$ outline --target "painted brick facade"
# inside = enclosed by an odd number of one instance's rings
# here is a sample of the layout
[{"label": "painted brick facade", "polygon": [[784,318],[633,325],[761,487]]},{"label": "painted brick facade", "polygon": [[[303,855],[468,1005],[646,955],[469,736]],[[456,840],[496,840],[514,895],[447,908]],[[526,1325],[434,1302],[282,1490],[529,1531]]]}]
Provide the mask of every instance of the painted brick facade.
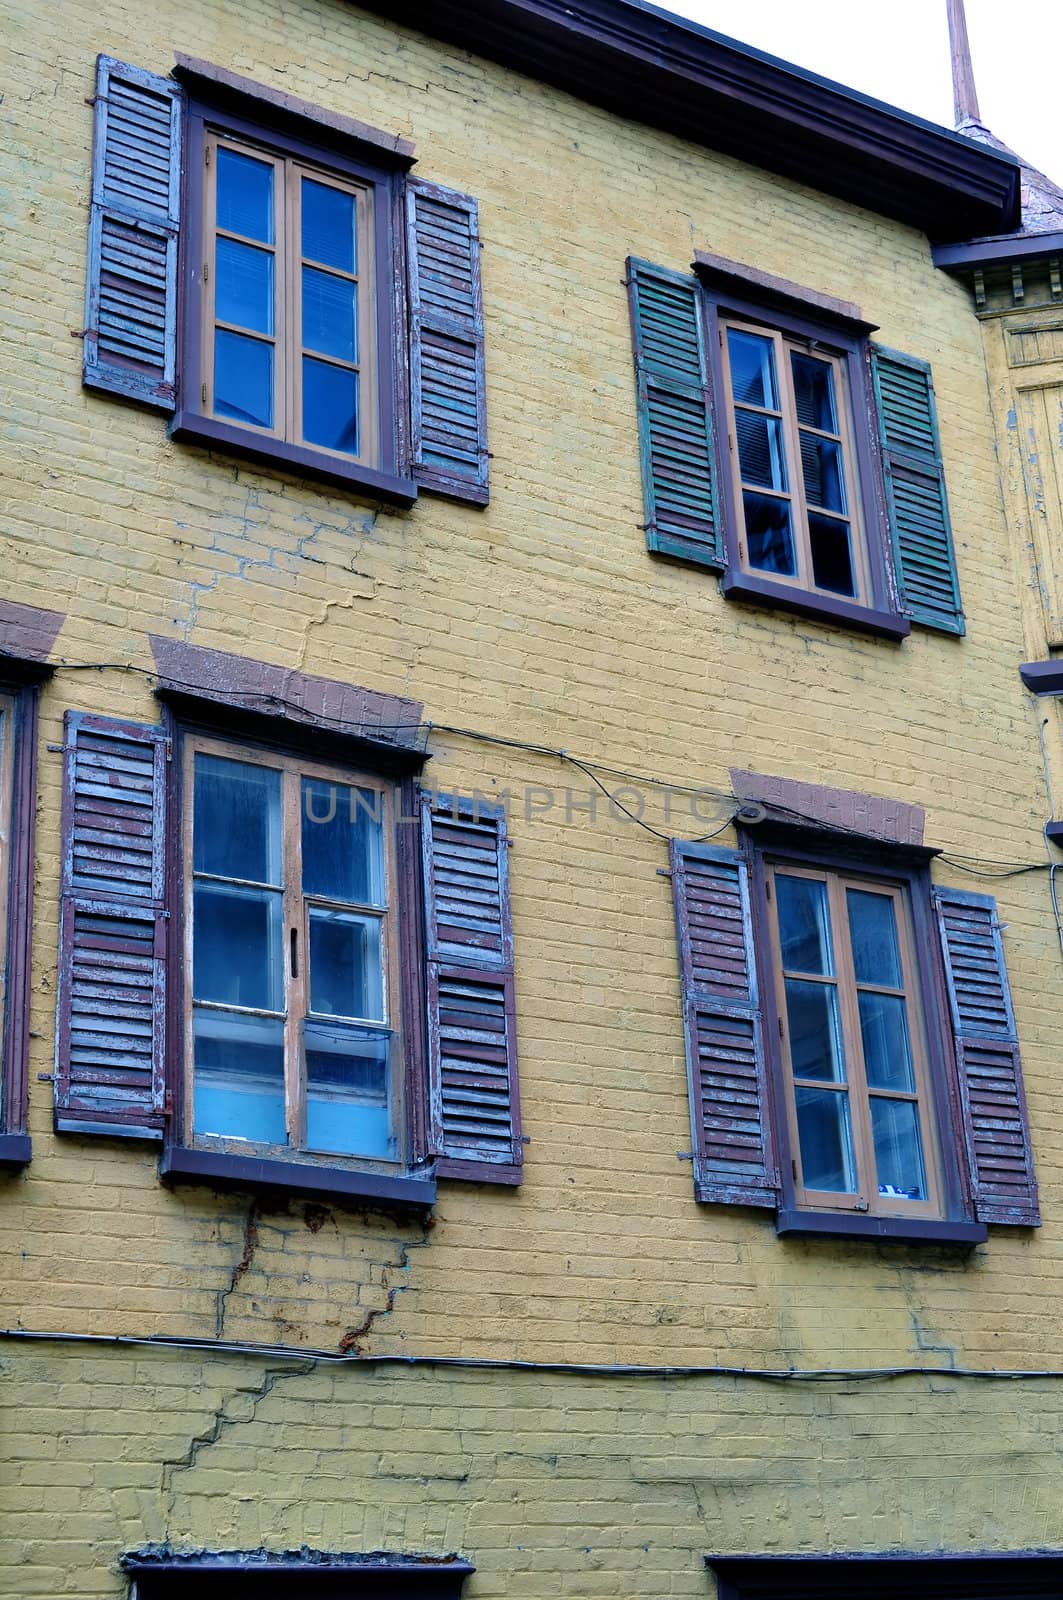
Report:
[{"label": "painted brick facade", "polygon": [[[644,782],[646,822],[688,838],[716,825],[691,812],[687,788],[730,794],[732,768],[924,807],[926,842],[954,856],[1022,863],[1045,860],[1039,718],[1016,670],[1032,654],[1021,508],[1005,515],[983,341],[966,289],[933,268],[926,239],[911,229],[597,109],[336,0],[249,0],[243,5],[63,1],[60,24],[7,0],[4,217],[3,599],[65,614],[41,697],[30,1071],[31,1165],[0,1177],[0,1324],[64,1334],[231,1341],[369,1356],[746,1368],[1063,1368],[1060,1269],[1063,1157],[1057,1047],[1063,976],[1045,872],[978,881],[937,862],[934,881],[996,892],[1005,929],[1045,1222],[1039,1232],[997,1229],[970,1254],[921,1246],[780,1240],[764,1216],[694,1203],[675,936],[665,843],[619,815],[576,765],[455,733],[498,734],[676,786],[670,806]],[[515,793],[510,860],[526,1158],[523,1187],[507,1192],[444,1182],[430,1226],[346,1207],[161,1186],[150,1147],[51,1131],[63,713],[70,708],[153,721],[153,634],[423,703],[435,787]],[[621,1378],[283,1359],[134,1345],[6,1342],[3,1594],[122,1596],[120,1554],[144,1546],[458,1551],[476,1563],[472,1597],[709,1595],[704,1552],[1023,1549],[1059,1543],[1061,1382],[942,1375],[805,1383],[726,1376]],[[407,512],[167,440],[160,418],[80,387],[94,59],[100,51],[165,74],[180,50],[416,143],[419,174],[479,198],[493,495],[484,511],[426,496]],[[968,633],[962,640],[918,631],[900,645],[724,600],[711,573],[650,558],[645,549],[624,262],[629,253],[684,271],[699,247],[859,305],[885,344],[932,361]]]}]

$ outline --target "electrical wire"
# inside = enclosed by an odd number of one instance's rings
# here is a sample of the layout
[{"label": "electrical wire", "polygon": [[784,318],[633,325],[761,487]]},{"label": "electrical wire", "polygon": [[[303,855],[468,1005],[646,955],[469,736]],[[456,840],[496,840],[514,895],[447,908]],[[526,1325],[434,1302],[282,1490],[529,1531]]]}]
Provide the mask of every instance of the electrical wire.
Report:
[{"label": "electrical wire", "polygon": [[689,1379],[718,1377],[780,1383],[880,1382],[909,1377],[942,1377],[1000,1382],[1063,1380],[1063,1369],[1004,1369],[938,1365],[901,1364],[881,1367],[839,1368],[756,1367],[716,1364],[682,1365],[647,1365],[627,1363],[583,1363],[525,1359],[382,1353],[369,1355],[284,1345],[164,1335],[134,1335],[44,1331],[20,1329],[0,1329],[0,1340],[65,1343],[182,1350],[306,1363],[364,1367],[427,1367],[449,1369],[517,1371],[594,1378],[655,1379]]}]

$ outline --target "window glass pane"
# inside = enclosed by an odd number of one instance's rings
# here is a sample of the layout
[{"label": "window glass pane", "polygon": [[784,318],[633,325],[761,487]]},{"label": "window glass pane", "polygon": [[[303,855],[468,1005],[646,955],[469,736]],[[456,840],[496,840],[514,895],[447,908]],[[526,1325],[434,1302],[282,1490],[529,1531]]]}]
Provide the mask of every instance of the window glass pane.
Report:
[{"label": "window glass pane", "polygon": [[846,512],[841,446],[837,441],[827,440],[800,430],[799,434],[806,499],[813,506],[841,513]]},{"label": "window glass pane", "polygon": [[785,461],[781,420],[738,408],[735,412],[735,428],[741,475],[744,482],[783,491],[787,488]]},{"label": "window glass pane", "polygon": [[283,1023],[278,1020],[196,1009],[194,1015],[194,1132],[276,1145],[287,1143],[285,1112]]},{"label": "window glass pane", "polygon": [[885,995],[862,989],[858,994],[862,1041],[867,1079],[870,1087],[912,1093],[915,1089],[914,1075],[908,1027],[906,1001],[900,996]]},{"label": "window glass pane", "polygon": [[379,918],[358,916],[314,907],[309,911],[309,938],[310,1008],[313,1012],[335,1016],[385,1020],[381,950],[382,926]]},{"label": "window glass pane", "polygon": [[303,177],[301,186],[302,202],[302,256],[350,273],[356,272],[356,201],[353,195]]},{"label": "window glass pane", "polygon": [[814,585],[822,589],[847,596],[855,595],[855,584],[850,539],[850,532],[848,523],[809,512],[809,527]]},{"label": "window glass pane", "polygon": [[927,1188],[919,1126],[918,1109],[915,1102],[871,1097],[870,1104],[879,1194],[890,1197],[923,1200],[927,1198]]},{"label": "window glass pane", "polygon": [[357,286],[355,282],[304,265],[302,271],[302,342],[305,347],[346,361],[357,362],[356,319]]},{"label": "window glass pane", "polygon": [[768,338],[728,328],[727,337],[733,394],[736,402],[777,410],[778,404],[773,341]]},{"label": "window glass pane", "polygon": [[274,297],[273,284],[274,257],[272,253],[219,236],[216,257],[216,295],[215,314],[218,321],[227,322],[265,333],[272,333]]},{"label": "window glass pane", "polygon": [[855,974],[858,982],[899,989],[903,986],[894,897],[874,892],[849,888],[846,893]]},{"label": "window glass pane", "polygon": [[830,976],[834,973],[827,887],[821,880],[775,873],[775,884],[783,968],[787,970]]},{"label": "window glass pane", "polygon": [[800,1088],[795,1089],[803,1184],[806,1188],[842,1193],[857,1193],[847,1093]]},{"label": "window glass pane", "polygon": [[270,344],[219,328],[215,330],[214,410],[216,414],[263,427],[273,427],[273,348]]},{"label": "window glass pane", "polygon": [[222,229],[270,244],[274,243],[273,204],[274,169],[272,165],[220,146],[217,150],[217,226]]},{"label": "window glass pane", "polygon": [[383,842],[384,792],[334,783],[324,779],[302,778],[302,885],[303,893],[375,906],[384,906]]},{"label": "window glass pane", "polygon": [[200,753],[195,754],[194,787],[193,853],[195,870],[219,876],[280,885],[280,772],[274,769]]},{"label": "window glass pane", "polygon": [[307,1147],[318,1152],[389,1158],[395,1155],[388,1095],[390,1035],[387,1029],[359,1029],[307,1020],[304,1031],[307,1084]]},{"label": "window glass pane", "polygon": [[789,1038],[793,1074],[795,1078],[844,1083],[846,1077],[839,1019],[837,993],[835,985],[787,979],[785,985]]},{"label": "window glass pane", "polygon": [[354,455],[358,454],[358,374],[348,369],[334,366],[303,356],[303,435],[306,441],[330,449]]},{"label": "window glass pane", "polygon": [[831,433],[838,433],[834,398],[833,370],[829,363],[791,350],[791,360],[797,415],[800,423]]},{"label": "window glass pane", "polygon": [[752,568],[789,576],[796,575],[796,563],[789,502],[747,492],[743,496],[747,538],[748,561]]},{"label": "window glass pane", "polygon": [[237,888],[228,885],[197,881],[193,890],[193,990],[195,999],[280,1012],[284,1006],[281,964],[282,944],[282,903],[279,891]]}]

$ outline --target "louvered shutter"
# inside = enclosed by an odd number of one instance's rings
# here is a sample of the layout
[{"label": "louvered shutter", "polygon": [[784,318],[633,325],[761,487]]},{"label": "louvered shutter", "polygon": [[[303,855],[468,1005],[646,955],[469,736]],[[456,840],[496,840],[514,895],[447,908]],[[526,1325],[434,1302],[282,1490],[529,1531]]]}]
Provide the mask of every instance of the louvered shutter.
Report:
[{"label": "louvered shutter", "polygon": [[103,56],[98,57],[83,370],[84,383],[172,412],[176,393],[177,256],[181,178],[182,92],[176,83]]},{"label": "louvered shutter", "polygon": [[168,914],[165,905],[164,841],[166,742],[162,729],[80,713],[66,714],[63,820],[63,864],[55,1080],[57,1129],[158,1139],[162,1134],[165,1105],[164,1066],[165,986]]},{"label": "louvered shutter", "polygon": [[708,363],[699,284],[694,279],[630,257],[627,266],[637,388],[638,421],[648,549],[718,568],[724,566]]},{"label": "louvered shutter", "polygon": [[930,366],[924,361],[886,349],[873,348],[873,364],[890,525],[903,611],[915,621],[932,628],[957,634],[965,632],[942,461],[939,432]]},{"label": "louvered shutter", "polygon": [[414,477],[423,486],[456,498],[486,505],[488,498],[488,464],[484,362],[484,339],[477,204],[474,199],[412,177],[407,183],[407,246],[409,287],[412,454]]},{"label": "louvered shutter", "polygon": [[962,1114],[975,1214],[980,1221],[1030,1226],[1039,1224],[1040,1218],[1017,1036],[995,899],[987,896],[939,887],[933,895],[943,949],[954,1034]]},{"label": "louvered shutter", "polygon": [[505,819],[502,809],[449,796],[424,794],[421,799],[425,904],[430,1112],[430,1153],[436,1155],[439,1175],[502,1183],[519,1183],[522,1159],[517,1072],[512,950]]},{"label": "louvered shutter", "polygon": [[779,1201],[779,1181],[753,942],[747,864],[735,851],[673,840],[671,858],[684,1008],[696,1192],[698,1200],[775,1208]]}]

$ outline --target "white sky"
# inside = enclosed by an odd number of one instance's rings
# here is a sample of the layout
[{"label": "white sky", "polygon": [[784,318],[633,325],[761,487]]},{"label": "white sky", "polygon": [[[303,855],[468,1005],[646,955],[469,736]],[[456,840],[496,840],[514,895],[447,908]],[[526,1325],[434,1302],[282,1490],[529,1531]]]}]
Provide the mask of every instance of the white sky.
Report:
[{"label": "white sky", "polygon": [[[664,8],[947,127],[953,127],[951,75],[945,0],[654,0]],[[982,121],[1029,162],[1063,185],[1063,0],[967,0],[966,11]]]}]

